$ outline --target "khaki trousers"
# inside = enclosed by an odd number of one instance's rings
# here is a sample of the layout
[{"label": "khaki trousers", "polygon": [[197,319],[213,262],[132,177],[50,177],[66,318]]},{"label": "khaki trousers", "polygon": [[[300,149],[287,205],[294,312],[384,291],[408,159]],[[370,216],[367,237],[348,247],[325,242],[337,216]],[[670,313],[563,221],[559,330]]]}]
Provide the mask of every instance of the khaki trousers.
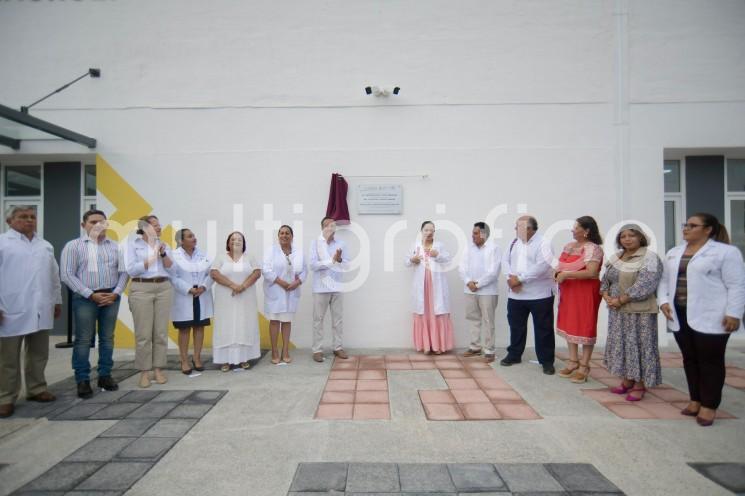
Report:
[{"label": "khaki trousers", "polygon": [[[495,354],[495,313],[498,301],[498,295],[483,295],[465,294],[466,300],[466,318],[469,324],[470,338],[471,338],[470,349],[475,351],[483,349],[485,354]],[[482,330],[483,332],[483,347],[481,342],[482,338]]]},{"label": "khaki trousers", "polygon": [[47,364],[49,352],[49,330],[42,330],[26,335],[0,338],[0,405],[15,403],[21,388],[21,348],[25,346],[24,363],[24,370],[27,396],[34,396],[47,390],[44,372]]},{"label": "khaki trousers", "polygon": [[135,359],[135,368],[141,371],[146,371],[155,368],[165,368],[167,363],[168,329],[172,299],[172,287],[169,281],[157,283],[132,281],[128,301],[133,317],[136,342]]},{"label": "khaki trousers", "polygon": [[335,292],[333,293],[313,293],[313,335],[312,350],[314,353],[322,351],[323,333],[323,322],[327,310],[330,306],[331,312],[331,320],[333,336],[333,350],[337,350],[342,349],[343,329],[343,306],[342,293]]}]

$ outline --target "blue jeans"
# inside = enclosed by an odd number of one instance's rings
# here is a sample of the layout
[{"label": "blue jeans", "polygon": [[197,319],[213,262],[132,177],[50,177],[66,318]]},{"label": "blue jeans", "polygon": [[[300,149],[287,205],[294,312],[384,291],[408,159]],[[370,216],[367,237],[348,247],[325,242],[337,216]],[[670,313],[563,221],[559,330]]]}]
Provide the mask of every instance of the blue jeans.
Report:
[{"label": "blue jeans", "polygon": [[72,365],[77,383],[90,380],[90,365],[89,358],[91,341],[98,326],[98,344],[99,348],[98,377],[110,376],[113,365],[113,337],[121,298],[120,297],[111,305],[102,307],[78,294],[74,294],[72,300],[72,306],[75,328],[75,332],[72,359]]}]

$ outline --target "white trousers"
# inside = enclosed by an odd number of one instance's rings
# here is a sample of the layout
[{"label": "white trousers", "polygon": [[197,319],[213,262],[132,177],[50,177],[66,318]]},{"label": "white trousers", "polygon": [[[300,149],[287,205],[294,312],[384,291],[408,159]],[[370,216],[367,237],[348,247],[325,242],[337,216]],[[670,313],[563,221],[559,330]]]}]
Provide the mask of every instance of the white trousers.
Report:
[{"label": "white trousers", "polygon": [[323,335],[323,324],[325,315],[328,308],[331,308],[331,318],[333,342],[333,350],[337,350],[342,349],[343,329],[343,304],[342,293],[335,292],[331,293],[313,293],[313,335],[312,350],[314,353],[322,351]]},{"label": "white trousers", "polygon": [[[466,300],[466,318],[469,324],[470,338],[470,349],[474,351],[483,349],[485,354],[495,354],[495,313],[498,301],[498,295],[487,295],[465,294]],[[481,343],[483,334],[483,345]]]}]

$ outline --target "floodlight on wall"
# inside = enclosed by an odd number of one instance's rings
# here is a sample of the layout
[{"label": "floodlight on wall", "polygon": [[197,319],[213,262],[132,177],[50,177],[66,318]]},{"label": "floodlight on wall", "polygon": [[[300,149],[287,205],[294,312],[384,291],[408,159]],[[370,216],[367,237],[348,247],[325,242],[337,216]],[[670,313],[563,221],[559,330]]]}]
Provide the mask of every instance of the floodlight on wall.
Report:
[{"label": "floodlight on wall", "polygon": [[27,113],[30,108],[43,101],[55,94],[60,92],[67,88],[73,84],[88,76],[95,78],[101,78],[101,72],[100,68],[89,68],[87,72],[68,83],[55,90],[47,95],[27,106],[23,106],[20,108],[20,112]]},{"label": "floodlight on wall", "polygon": [[387,97],[391,95],[391,94],[398,95],[400,91],[400,87],[396,86],[392,90],[388,88],[384,87],[372,86],[367,86],[364,88],[366,95],[373,95],[377,97]]}]

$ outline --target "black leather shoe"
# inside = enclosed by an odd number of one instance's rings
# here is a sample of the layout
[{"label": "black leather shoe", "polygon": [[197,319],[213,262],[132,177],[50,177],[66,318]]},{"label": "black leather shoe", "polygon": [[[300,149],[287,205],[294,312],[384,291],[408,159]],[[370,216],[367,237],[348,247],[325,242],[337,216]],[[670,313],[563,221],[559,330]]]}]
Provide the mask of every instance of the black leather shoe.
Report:
[{"label": "black leather shoe", "polygon": [[543,372],[544,374],[549,375],[554,375],[555,373],[555,368],[553,364],[542,364]]},{"label": "black leather shoe", "polygon": [[192,359],[192,365],[193,369],[199,372],[201,372],[205,370],[204,366],[200,367],[197,367],[193,358]]},{"label": "black leather shoe", "polygon": [[118,385],[111,376],[105,376],[99,378],[97,383],[98,387],[103,389],[107,391],[115,391],[119,389]]},{"label": "black leather shoe", "polygon": [[78,383],[77,386],[77,394],[79,398],[86,399],[93,397],[93,391],[90,385],[90,381],[85,380]]},{"label": "black leather shoe", "polygon": [[500,365],[505,366],[510,366],[512,365],[521,363],[521,359],[512,359],[508,357],[506,357],[500,361]]}]

